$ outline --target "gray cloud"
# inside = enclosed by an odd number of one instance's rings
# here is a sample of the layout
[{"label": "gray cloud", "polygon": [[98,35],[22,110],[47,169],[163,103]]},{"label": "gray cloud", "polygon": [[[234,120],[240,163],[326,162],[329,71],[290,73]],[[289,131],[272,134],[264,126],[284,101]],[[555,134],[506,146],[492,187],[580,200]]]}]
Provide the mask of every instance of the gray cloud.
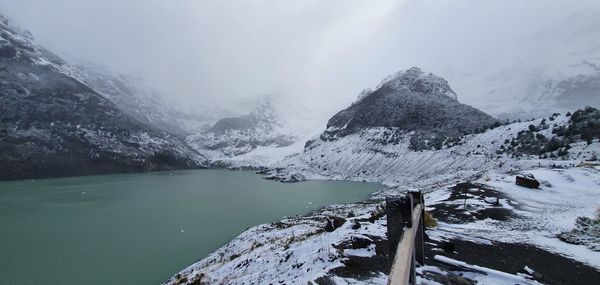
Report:
[{"label": "gray cloud", "polygon": [[330,114],[352,101],[362,89],[375,86],[384,76],[412,66],[420,66],[427,70],[450,76],[475,70],[495,62],[512,59],[523,41],[533,33],[577,11],[599,5],[591,1],[505,0],[501,1],[455,0],[362,1],[354,0],[332,1],[269,1],[119,0],[82,1],[78,0],[0,0],[0,10],[22,26],[31,30],[38,41],[60,55],[104,64],[120,72],[142,74],[167,96],[182,101],[204,104],[228,104],[245,97],[267,94]]}]

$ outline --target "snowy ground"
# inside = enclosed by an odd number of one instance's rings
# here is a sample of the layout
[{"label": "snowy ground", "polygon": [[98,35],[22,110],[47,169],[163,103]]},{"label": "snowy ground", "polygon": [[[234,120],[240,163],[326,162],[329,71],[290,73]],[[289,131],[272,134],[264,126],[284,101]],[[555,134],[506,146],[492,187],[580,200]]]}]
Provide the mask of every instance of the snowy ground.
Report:
[{"label": "snowy ground", "polygon": [[[167,284],[179,284],[184,277],[189,281],[201,279],[205,283],[250,284],[286,283],[306,284],[324,277],[330,271],[343,266],[348,256],[371,257],[376,255],[374,240],[385,238],[386,229],[382,215],[383,208],[380,203],[364,203],[360,204],[330,206],[317,213],[308,217],[285,219],[279,222],[253,227],[204,259],[184,270],[167,282]],[[372,279],[378,283],[385,283],[386,277],[382,274],[375,274]],[[353,246],[357,239],[366,243],[359,246]],[[335,224],[333,216],[338,221],[334,228],[327,228],[328,224]],[[336,281],[342,281],[343,277],[336,277]]]},{"label": "snowy ground", "polygon": [[[510,154],[497,154],[506,141],[517,137],[519,132],[526,130],[532,125],[539,126],[544,118],[530,121],[510,124],[485,131],[484,133],[465,136],[459,144],[447,146],[439,150],[414,151],[409,149],[410,133],[403,135],[398,143],[388,143],[386,133],[392,132],[387,128],[372,128],[331,141],[323,141],[316,137],[311,145],[302,152],[288,157],[273,165],[272,176],[285,177],[295,173],[301,173],[308,179],[324,179],[378,182],[389,186],[408,185],[408,187],[425,187],[438,183],[460,180],[483,171],[509,171],[536,167],[567,166],[575,165],[583,160],[591,158],[600,151],[600,141],[587,146],[585,142],[572,144],[569,155],[560,159],[541,159],[537,156],[527,156],[517,159]],[[559,126],[568,124],[569,118],[564,114],[558,116],[551,121],[545,120],[550,127],[537,132],[549,138],[553,136],[552,129],[555,125]]]},{"label": "snowy ground", "polygon": [[[447,284],[453,282],[465,282],[462,280],[467,280],[481,284],[508,285],[522,284],[525,285],[537,285],[541,283],[531,279],[530,276],[523,274],[519,275],[502,272],[487,268],[469,264],[458,260],[451,259],[444,257],[439,258],[451,264],[455,264],[461,266],[468,266],[468,270],[450,272],[446,269],[444,269],[434,266],[423,266],[417,269],[417,280],[418,284],[427,285],[438,285]],[[480,270],[483,272],[474,272],[469,270]],[[455,283],[458,284],[471,284],[469,283]]]},{"label": "snowy ground", "polygon": [[[542,183],[539,189],[531,189],[518,186],[514,184],[514,174],[487,173],[474,182],[488,185],[499,192],[506,195],[506,199],[500,199],[500,207],[511,210],[515,216],[507,220],[484,219],[466,223],[447,223],[441,222],[437,230],[439,236],[452,236],[487,243],[495,241],[500,242],[531,244],[546,250],[581,261],[600,270],[600,254],[583,245],[573,245],[560,241],[556,236],[562,232],[571,230],[575,225],[576,218],[582,216],[594,217],[600,205],[600,170],[593,168],[580,168],[576,167],[567,169],[553,169],[541,168],[528,171],[538,178]],[[467,210],[479,207],[478,209],[496,207],[471,197],[465,203]],[[438,203],[442,203],[448,190],[441,190],[431,194],[428,200],[432,206]],[[458,200],[459,205],[464,201]]]},{"label": "snowy ground", "polygon": [[304,144],[304,140],[299,140],[291,145],[283,147],[271,146],[259,146],[246,153],[234,156],[226,156],[219,150],[212,150],[200,149],[202,153],[212,161],[226,166],[229,168],[243,168],[247,167],[258,168],[264,168],[269,167],[285,158],[285,157],[302,151]]},{"label": "snowy ground", "polygon": [[[173,284],[201,279],[209,284],[217,283],[236,284],[266,284],[273,283],[298,284],[335,282],[333,284],[386,284],[386,220],[383,214],[383,203],[375,200],[365,203],[331,206],[306,217],[290,218],[274,223],[251,228],[229,243],[204,259],[184,270],[166,283]],[[462,240],[491,247],[497,242],[502,242],[533,245],[541,249],[582,262],[600,271],[600,254],[583,245],[573,245],[561,241],[555,236],[561,232],[571,230],[577,216],[593,216],[600,205],[600,170],[595,168],[583,168],[575,167],[565,169],[538,168],[528,171],[542,181],[540,189],[523,188],[514,184],[514,174],[491,171],[480,174],[478,179],[473,180],[465,200],[450,188],[456,185],[452,183],[431,185],[431,192],[426,195],[426,202],[430,211],[441,206],[449,213],[446,218],[438,220],[438,227],[428,233],[433,240]],[[520,284],[539,284],[513,271],[508,279],[506,275],[485,274],[458,270],[453,271],[433,266],[427,266],[419,269],[422,274],[422,284],[445,284],[424,272],[441,271],[448,279],[457,274],[481,284],[515,284],[515,280],[525,280]],[[333,218],[344,221],[333,231],[325,230]],[[492,190],[483,190],[476,185],[482,185]]]},{"label": "snowy ground", "polygon": [[[513,154],[497,152],[521,132],[533,126],[542,126],[542,119],[497,127],[478,134],[465,136],[460,143],[446,146],[439,150],[412,151],[408,148],[410,133],[395,143],[386,142],[386,128],[373,128],[332,141],[322,141],[318,138],[300,153],[288,155],[287,150],[277,153],[268,148],[256,151],[252,155],[264,153],[264,157],[235,157],[236,162],[247,161],[255,164],[269,156],[270,171],[266,174],[274,178],[284,178],[296,175],[311,179],[349,180],[379,182],[388,187],[372,195],[371,200],[365,203],[331,206],[304,217],[286,219],[276,223],[251,228],[229,243],[172,278],[165,284],[190,284],[199,280],[209,283],[242,284],[306,284],[310,282],[320,284],[386,284],[388,269],[386,227],[386,218],[382,213],[384,196],[415,188],[426,192],[426,205],[438,219],[438,227],[429,232],[433,242],[451,240],[495,250],[497,244],[509,245],[531,255],[542,254],[551,259],[556,259],[571,269],[585,267],[581,276],[600,275],[600,253],[592,250],[590,246],[569,244],[557,238],[558,234],[571,230],[578,216],[594,217],[600,205],[600,169],[576,166],[600,153],[600,143],[596,140],[591,143],[571,143],[568,156],[552,159],[543,159],[538,156],[527,155],[517,158]],[[528,276],[513,270],[508,279],[506,275],[484,274],[436,266],[421,267],[422,284],[449,284],[443,278],[454,278],[457,274],[481,284],[514,284],[516,280],[525,280],[520,284],[537,284]],[[542,182],[540,189],[528,189],[513,184],[517,173],[532,173]],[[552,127],[568,124],[569,119],[565,114],[544,120],[551,126],[536,132],[552,138]],[[335,230],[327,229],[332,220],[341,223]],[[458,256],[452,258],[468,262],[473,256]],[[425,271],[444,271],[443,277]],[[458,191],[465,185],[469,185],[466,193]],[[272,163],[284,155],[284,161]]]}]

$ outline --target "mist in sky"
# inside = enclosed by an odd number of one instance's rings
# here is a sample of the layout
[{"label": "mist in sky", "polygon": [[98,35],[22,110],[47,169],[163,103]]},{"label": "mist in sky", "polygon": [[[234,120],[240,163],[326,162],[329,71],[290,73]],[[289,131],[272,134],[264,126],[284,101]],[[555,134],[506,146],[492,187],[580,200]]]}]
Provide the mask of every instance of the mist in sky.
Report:
[{"label": "mist in sky", "polygon": [[[329,1],[270,1],[126,0],[0,0],[0,12],[13,19],[18,25],[31,31],[39,43],[66,59],[84,60],[104,65],[118,72],[141,75],[166,96],[178,101],[199,104],[232,104],[246,98],[269,94],[284,101],[327,113],[332,113],[350,104],[362,89],[375,87],[382,78],[399,70],[414,66],[451,78],[485,68],[489,65],[513,60],[532,35],[576,13],[598,8],[597,0],[559,1],[533,0],[397,0],[357,1],[351,0]],[[458,100],[477,103],[473,95],[462,98],[460,91]]]}]

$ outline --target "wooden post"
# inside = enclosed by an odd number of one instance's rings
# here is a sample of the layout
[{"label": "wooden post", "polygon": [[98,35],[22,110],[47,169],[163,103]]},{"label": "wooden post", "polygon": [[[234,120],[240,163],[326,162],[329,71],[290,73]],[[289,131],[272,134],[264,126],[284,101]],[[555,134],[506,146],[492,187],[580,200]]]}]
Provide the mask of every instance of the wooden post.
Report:
[{"label": "wooden post", "polygon": [[[403,235],[398,245],[396,254],[390,272],[390,276],[388,280],[388,285],[402,285],[413,284],[416,279],[416,274],[415,267],[416,263],[415,256],[415,242],[417,230],[418,227],[404,228]],[[420,223],[422,209],[422,205],[418,205],[412,212],[412,225],[419,225]]]},{"label": "wooden post", "polygon": [[424,199],[423,194],[419,191],[411,191],[402,196],[386,197],[387,227],[390,252],[390,259],[392,263],[388,284],[416,284],[416,264],[424,265],[424,237],[423,232],[425,228],[424,217]]},{"label": "wooden post", "polygon": [[403,233],[404,226],[408,223],[412,223],[410,213],[412,208],[411,199],[406,196],[393,196],[391,197],[386,197],[387,230],[387,234],[389,247],[389,252],[390,264],[394,260],[398,245]]}]

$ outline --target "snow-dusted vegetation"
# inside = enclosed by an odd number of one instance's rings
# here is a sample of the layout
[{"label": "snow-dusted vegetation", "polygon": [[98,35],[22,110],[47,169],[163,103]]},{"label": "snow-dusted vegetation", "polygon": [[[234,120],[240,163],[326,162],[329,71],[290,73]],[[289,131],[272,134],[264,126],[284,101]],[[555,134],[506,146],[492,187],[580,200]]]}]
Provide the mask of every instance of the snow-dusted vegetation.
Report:
[{"label": "snow-dusted vegetation", "polygon": [[441,149],[445,142],[456,140],[463,135],[481,131],[492,126],[500,125],[498,121],[490,116],[472,107],[457,102],[457,96],[445,80],[430,73],[426,74],[418,68],[412,68],[405,71],[399,72],[385,79],[373,92],[361,95],[359,100],[346,109],[333,116],[328,122],[326,131],[321,135],[321,140],[327,141],[334,140],[367,128],[389,128],[385,134],[385,143],[398,144],[401,134],[411,132],[409,148],[412,150]]},{"label": "snow-dusted vegetation", "polygon": [[595,217],[581,216],[576,219],[574,229],[560,233],[558,236],[560,239],[566,242],[578,245],[584,245],[595,251],[600,251],[600,213],[597,213]]},{"label": "snow-dusted vegetation", "polygon": [[[600,113],[599,11],[590,9],[559,21],[547,20],[535,34],[522,32],[526,39],[537,38],[518,47],[519,51],[495,54],[504,47],[492,46],[472,51],[495,59],[461,56],[461,60],[435,58],[460,45],[450,43],[453,33],[443,37],[426,34],[428,45],[443,48],[414,62],[449,75],[448,80],[415,67],[391,74],[373,89],[366,89],[343,110],[331,94],[355,86],[346,82],[333,84],[337,76],[346,80],[389,72],[391,67],[345,72],[347,58],[335,58],[338,54],[353,58],[362,53],[346,53],[344,45],[366,46],[377,39],[366,37],[354,42],[335,37],[349,34],[376,34],[363,24],[352,25],[354,32],[323,28],[315,21],[318,32],[288,33],[290,25],[282,24],[280,33],[295,35],[293,39],[244,46],[245,40],[261,33],[252,31],[241,37],[227,29],[226,34],[235,41],[218,42],[219,33],[212,30],[194,46],[192,34],[180,38],[165,33],[153,43],[166,49],[177,39],[190,42],[188,51],[177,55],[181,61],[217,65],[219,80],[214,80],[213,70],[168,68],[145,58],[154,67],[180,75],[167,85],[198,102],[178,107],[144,81],[117,74],[96,65],[71,65],[36,42],[31,34],[0,15],[0,180],[37,178],[112,173],[207,168],[252,169],[265,178],[282,182],[313,180],[380,182],[382,188],[360,203],[328,206],[310,213],[251,227],[226,244],[168,279],[164,284],[386,284],[390,267],[385,197],[416,189],[424,192],[428,223],[425,262],[417,270],[419,284],[600,284]],[[224,111],[205,102],[232,92],[260,93],[264,88],[270,92],[295,92],[283,108],[276,108],[268,95],[259,97],[256,105],[238,112]],[[413,3],[407,10],[417,14],[394,13],[392,6],[369,14],[419,22],[423,11],[442,8]],[[308,118],[316,115],[292,110],[306,98],[315,101],[308,105],[331,104],[333,110],[322,108],[329,121],[312,118],[321,126],[316,129]],[[414,60],[394,61],[412,49],[397,49],[389,42],[379,43],[395,53],[370,60],[409,64]],[[258,52],[271,45],[285,53],[266,56],[251,53],[258,61],[244,61],[243,52]],[[264,72],[278,56],[296,58],[275,72]],[[519,186],[517,177],[529,177],[534,187]],[[317,45],[319,50],[304,59],[304,49]],[[195,17],[213,23],[222,17]],[[162,28],[172,33],[172,26],[161,20]],[[218,50],[206,53],[214,39]],[[397,37],[409,46],[411,36]],[[180,81],[195,81],[188,86],[179,86]],[[233,69],[238,62],[244,62],[244,68]],[[298,46],[285,50],[289,41]],[[420,34],[422,27],[408,27]],[[449,11],[463,6],[450,4]],[[435,25],[443,27],[437,14]],[[456,69],[457,62],[469,67]],[[202,88],[196,80],[213,88]],[[313,65],[298,64],[305,59]],[[257,26],[273,26],[267,21]],[[366,16],[366,22],[378,22]]]},{"label": "snow-dusted vegetation", "polygon": [[176,136],[147,125],[130,116],[74,76],[74,69],[59,58],[35,43],[31,35],[9,24],[8,20],[1,18],[0,25],[1,47],[3,51],[0,56],[0,142],[0,179],[16,179],[88,174],[194,168],[203,167],[207,161],[204,157],[190,148]]},{"label": "snow-dusted vegetation", "polygon": [[[600,146],[596,130],[598,109],[589,108],[524,122],[501,123],[479,111],[459,103],[444,79],[412,69],[387,79],[394,82],[392,92],[386,81],[376,90],[361,93],[360,100],[331,119],[326,130],[306,143],[302,152],[289,156],[265,172],[269,178],[290,181],[309,179],[351,180],[378,182],[388,186],[374,194],[368,203],[327,207],[310,215],[252,228],[206,258],[177,274],[167,284],[209,284],[218,283],[239,284],[280,282],[330,284],[387,284],[387,260],[384,203],[385,196],[416,188],[426,192],[426,205],[437,221],[437,227],[428,230],[428,266],[418,268],[422,284],[541,284],[562,277],[550,274],[543,281],[538,270],[548,275],[550,268],[543,261],[527,261],[527,256],[546,256],[547,262],[574,269],[584,267],[572,280],[587,280],[600,269],[595,250],[597,245],[595,211],[600,205],[600,171],[595,165]],[[538,190],[515,185],[515,174],[531,173],[542,183]],[[434,106],[435,112],[416,120],[404,120],[414,109],[406,107],[416,100],[422,111]],[[484,262],[487,256],[500,255],[507,246],[517,254],[510,265],[494,259]],[[466,260],[473,264],[481,263],[506,273],[475,265],[475,270],[455,267]],[[446,252],[447,243],[457,244],[456,249]]]},{"label": "snow-dusted vegetation", "polygon": [[[373,181],[391,185],[407,184],[419,185],[428,180],[443,177],[447,179],[465,178],[484,170],[514,170],[540,166],[573,166],[584,160],[595,160],[598,150],[597,124],[599,111],[591,107],[564,114],[555,114],[550,117],[528,121],[501,124],[482,115],[476,110],[472,118],[464,122],[453,117],[470,118],[454,111],[453,107],[470,108],[441,93],[433,94],[421,94],[422,108],[433,105],[437,111],[435,116],[424,116],[423,120],[407,121],[399,119],[412,111],[399,103],[381,104],[376,100],[360,103],[367,104],[358,111],[355,104],[332,118],[328,128],[322,135],[307,142],[303,152],[289,157],[275,165],[268,175],[283,178],[295,173],[301,173],[310,179],[341,179]],[[411,93],[391,93],[397,102],[420,95]],[[355,126],[350,123],[371,116],[366,114],[376,114],[381,120],[365,121]],[[422,84],[420,80],[408,81],[404,89],[408,90]],[[348,123],[340,127],[336,125],[341,113]],[[388,121],[388,113],[394,114],[402,123]],[[445,103],[440,105],[440,97]],[[419,144],[415,149],[415,142]]]},{"label": "snow-dusted vegetation", "polygon": [[[541,284],[533,277],[534,273],[520,270],[526,267],[548,274],[550,269],[542,267],[544,262],[570,265],[569,270],[583,266],[600,269],[594,246],[595,233],[587,222],[594,218],[577,218],[578,216],[593,217],[600,200],[600,169],[580,168],[551,169],[542,167],[530,171],[543,183],[539,190],[514,185],[514,174],[493,170],[481,172],[469,183],[465,193],[463,186],[447,180],[431,180],[420,189],[427,189],[426,202],[429,211],[438,219],[437,226],[426,231],[429,238],[427,266],[419,269],[421,283],[426,284],[446,284],[451,279],[480,284],[515,284],[516,280],[522,284]],[[373,195],[373,200],[367,203],[331,206],[304,217],[290,218],[271,224],[253,227],[207,257],[174,276],[167,284],[211,284],[216,283],[241,284],[278,282],[300,284],[311,282],[319,284],[330,282],[337,284],[387,284],[386,219],[383,209],[383,194],[397,193],[404,187],[392,187]],[[515,271],[501,261],[488,260],[489,267],[498,268],[509,273],[492,274],[447,267],[434,261],[433,255],[449,256],[457,261],[473,258],[471,248],[480,248],[476,255],[482,260],[511,244],[533,256],[531,260],[515,258],[508,263],[519,268]],[[526,250],[528,245],[539,248],[550,260],[535,260],[535,253]],[[570,235],[578,240],[577,245],[563,242],[564,231],[570,231],[576,223],[579,224]],[[594,274],[594,269],[589,269],[580,276],[569,276],[581,281]],[[447,252],[443,249],[442,242],[452,242],[457,244],[454,250]]]}]

